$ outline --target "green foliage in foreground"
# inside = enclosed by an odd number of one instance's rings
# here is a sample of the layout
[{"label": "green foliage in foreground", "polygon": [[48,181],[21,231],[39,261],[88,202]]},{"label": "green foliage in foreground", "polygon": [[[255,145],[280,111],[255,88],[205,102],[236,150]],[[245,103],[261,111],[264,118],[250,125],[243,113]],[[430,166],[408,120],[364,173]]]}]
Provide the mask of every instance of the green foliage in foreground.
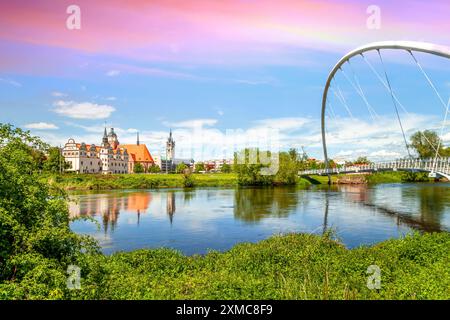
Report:
[{"label": "green foliage in foreground", "polygon": [[[327,237],[304,234],[292,234],[273,237],[255,244],[246,243],[237,245],[228,252],[211,252],[203,256],[185,256],[171,249],[141,250],[109,256],[99,255],[86,255],[88,263],[82,266],[81,290],[66,290],[64,280],[64,270],[43,265],[39,272],[40,276],[25,282],[5,282],[0,285],[0,297],[7,299],[40,298],[89,299],[450,299],[450,233],[437,233],[420,235],[416,234],[400,239],[386,241],[371,247],[365,247],[349,250]],[[381,268],[381,290],[371,290],[367,288],[367,267],[374,264]]]},{"label": "green foliage in foreground", "polygon": [[[49,286],[57,289],[66,280],[62,273],[69,264],[85,265],[85,259],[89,253],[98,253],[98,247],[92,238],[76,234],[69,229],[69,214],[64,193],[51,188],[47,183],[40,182],[38,178],[39,164],[34,155],[38,151],[42,151],[46,146],[38,139],[19,129],[15,129],[8,125],[0,125],[0,283],[7,283],[7,289],[15,292],[12,297],[20,296],[27,292],[27,297],[40,297],[43,293],[48,297],[60,297],[62,293],[58,291],[48,291]],[[0,296],[9,297],[8,293],[0,290]]]}]

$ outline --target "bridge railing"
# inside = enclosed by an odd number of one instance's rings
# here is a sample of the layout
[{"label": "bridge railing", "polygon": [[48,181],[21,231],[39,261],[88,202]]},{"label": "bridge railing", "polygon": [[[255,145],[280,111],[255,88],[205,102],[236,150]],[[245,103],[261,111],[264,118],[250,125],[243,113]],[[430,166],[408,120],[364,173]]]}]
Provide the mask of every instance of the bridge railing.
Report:
[{"label": "bridge railing", "polygon": [[385,171],[394,170],[392,171],[401,170],[414,170],[428,172],[438,172],[446,174],[450,174],[450,157],[443,157],[445,158],[431,159],[420,159],[416,158],[412,159],[399,159],[391,161],[372,163],[365,165],[355,165],[338,167],[326,169],[318,169],[299,171],[299,175],[321,175],[328,174],[351,173],[380,171],[387,170]]}]

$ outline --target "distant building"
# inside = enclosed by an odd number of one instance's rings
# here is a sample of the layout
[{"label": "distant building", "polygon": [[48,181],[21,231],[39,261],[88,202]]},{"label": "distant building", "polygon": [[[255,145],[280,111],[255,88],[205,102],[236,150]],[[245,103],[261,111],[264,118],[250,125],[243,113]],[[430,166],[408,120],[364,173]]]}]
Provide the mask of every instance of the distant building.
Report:
[{"label": "distant building", "polygon": [[175,172],[176,168],[179,164],[184,163],[188,167],[193,170],[195,163],[193,159],[187,159],[175,158],[175,142],[172,135],[171,129],[170,131],[168,139],[166,143],[166,147],[165,156],[155,157],[155,164],[160,167],[162,173],[168,173]]},{"label": "distant building", "polygon": [[109,134],[105,128],[101,146],[91,145],[87,145],[84,143],[76,143],[74,139],[69,139],[63,148],[62,153],[65,159],[71,166],[67,171],[82,173],[96,173],[111,174],[132,173],[136,164],[140,163],[144,168],[147,171],[150,166],[154,165],[154,161],[145,144],[140,144],[138,134],[136,144],[131,144],[121,145],[113,128],[111,128]]},{"label": "distant building", "polygon": [[216,172],[220,172],[224,164],[233,165],[234,163],[234,159],[218,159],[214,160],[207,160],[203,162],[206,171]]}]

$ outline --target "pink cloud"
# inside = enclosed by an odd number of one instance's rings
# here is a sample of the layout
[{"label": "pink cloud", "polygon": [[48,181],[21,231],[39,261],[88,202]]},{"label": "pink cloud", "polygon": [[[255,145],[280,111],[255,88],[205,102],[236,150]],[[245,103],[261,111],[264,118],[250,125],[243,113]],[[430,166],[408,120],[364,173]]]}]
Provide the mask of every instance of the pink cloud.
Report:
[{"label": "pink cloud", "polygon": [[[96,1],[76,0],[81,9],[82,30],[68,30],[65,25],[67,6],[73,2],[48,0],[38,1],[19,0],[0,3],[0,41],[22,44],[31,44],[38,47],[68,49],[91,55],[105,55],[137,60],[219,64],[240,62],[249,63],[291,63],[294,57],[299,60],[303,59],[296,50],[311,49],[340,52],[366,42],[390,39],[421,39],[438,42],[449,42],[449,35],[443,31],[449,29],[450,23],[447,18],[450,8],[448,1],[432,1],[436,9],[430,10],[430,2],[402,1],[379,1],[382,12],[382,27],[379,31],[367,30],[366,25],[368,4],[361,1],[301,0],[159,0],[148,1],[102,0]],[[13,63],[14,53],[10,51],[11,58],[0,52],[0,57]]]}]

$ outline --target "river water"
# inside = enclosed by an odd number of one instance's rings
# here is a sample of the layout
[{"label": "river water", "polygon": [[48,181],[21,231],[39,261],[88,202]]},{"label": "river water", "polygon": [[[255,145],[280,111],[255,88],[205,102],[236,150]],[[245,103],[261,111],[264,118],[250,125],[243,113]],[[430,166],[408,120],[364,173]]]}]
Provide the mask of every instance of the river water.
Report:
[{"label": "river water", "polygon": [[118,251],[127,251],[144,248],[170,247],[179,250],[186,254],[204,254],[210,249],[224,251],[241,242],[256,242],[276,234],[292,232],[304,232],[320,234],[331,228],[336,237],[349,248],[376,243],[391,238],[400,236],[415,230],[428,231],[450,231],[450,184],[442,183],[418,184],[382,184],[374,186],[344,186],[298,190],[294,188],[246,188],[232,189],[210,188],[188,190],[178,189],[105,191],[71,194],[70,212],[72,217],[91,217],[99,223],[79,219],[70,225],[75,232],[91,235],[99,241],[104,253],[108,254]]}]

